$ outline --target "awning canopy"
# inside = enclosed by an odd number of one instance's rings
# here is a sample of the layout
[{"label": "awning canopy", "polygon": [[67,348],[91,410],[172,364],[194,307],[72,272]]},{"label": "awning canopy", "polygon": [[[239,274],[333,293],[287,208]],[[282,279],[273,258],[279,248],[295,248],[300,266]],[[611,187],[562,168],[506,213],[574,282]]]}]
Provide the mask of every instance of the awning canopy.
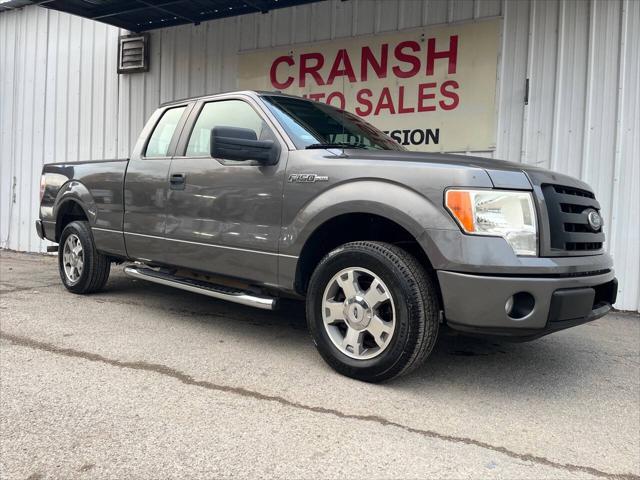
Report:
[{"label": "awning canopy", "polygon": [[37,1],[14,0],[0,3],[3,10],[33,4],[102,22],[135,32],[139,32],[183,24],[198,24],[203,21],[258,12],[266,13],[270,10],[310,3],[320,0],[43,0]]}]

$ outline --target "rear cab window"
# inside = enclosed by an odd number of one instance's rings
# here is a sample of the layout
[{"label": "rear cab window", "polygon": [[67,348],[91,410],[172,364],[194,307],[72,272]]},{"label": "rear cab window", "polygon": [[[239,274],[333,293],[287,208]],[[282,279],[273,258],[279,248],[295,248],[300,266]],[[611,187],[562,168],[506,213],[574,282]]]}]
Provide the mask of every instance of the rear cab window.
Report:
[{"label": "rear cab window", "polygon": [[144,156],[148,158],[161,158],[169,156],[169,147],[177,126],[187,106],[181,106],[167,109],[162,115],[155,127],[150,137],[145,150]]}]

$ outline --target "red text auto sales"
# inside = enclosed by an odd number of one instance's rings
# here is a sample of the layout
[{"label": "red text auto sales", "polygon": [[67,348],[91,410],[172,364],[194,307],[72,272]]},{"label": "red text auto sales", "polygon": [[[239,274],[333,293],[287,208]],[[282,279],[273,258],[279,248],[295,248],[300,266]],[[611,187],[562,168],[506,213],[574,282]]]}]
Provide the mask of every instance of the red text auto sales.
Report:
[{"label": "red text auto sales", "polygon": [[[330,57],[319,51],[302,53],[297,55],[282,55],[274,59],[270,66],[269,75],[271,85],[275,90],[305,89],[304,97],[330,104],[342,109],[347,107],[361,117],[409,114],[456,110],[460,103],[458,80],[449,78],[457,73],[459,35],[450,35],[444,45],[435,38],[429,38],[422,42],[406,40],[393,45],[382,43],[376,47],[362,46],[355,56],[343,47]],[[420,128],[385,131],[397,141],[406,145],[435,144],[439,142],[439,129]],[[447,80],[439,81],[434,80],[437,68],[446,69]],[[375,91],[365,84],[382,81],[386,85]],[[410,78],[410,88],[402,83]],[[313,91],[319,87],[323,91]]]}]

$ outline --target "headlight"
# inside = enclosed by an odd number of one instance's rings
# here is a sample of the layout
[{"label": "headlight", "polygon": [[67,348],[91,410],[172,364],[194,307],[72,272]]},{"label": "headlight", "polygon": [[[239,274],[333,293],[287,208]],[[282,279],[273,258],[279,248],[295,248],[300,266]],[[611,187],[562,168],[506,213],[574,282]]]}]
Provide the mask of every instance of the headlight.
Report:
[{"label": "headlight", "polygon": [[452,189],[446,191],[445,202],[447,208],[458,222],[464,232],[474,235],[486,235],[503,237],[509,244],[517,255],[537,256],[537,227],[535,210],[531,193],[527,192],[496,190],[472,190]]}]

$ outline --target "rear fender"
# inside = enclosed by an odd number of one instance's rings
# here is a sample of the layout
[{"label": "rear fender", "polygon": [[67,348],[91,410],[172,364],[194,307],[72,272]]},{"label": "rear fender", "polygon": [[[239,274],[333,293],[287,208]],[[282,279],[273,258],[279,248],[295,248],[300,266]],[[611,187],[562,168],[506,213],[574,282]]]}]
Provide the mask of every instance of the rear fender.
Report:
[{"label": "rear fender", "polygon": [[52,218],[57,221],[59,213],[68,202],[72,201],[77,203],[83,210],[88,220],[90,225],[94,226],[97,215],[97,208],[96,203],[88,188],[83,184],[76,180],[71,180],[61,187],[58,193],[56,200],[54,204]]}]

